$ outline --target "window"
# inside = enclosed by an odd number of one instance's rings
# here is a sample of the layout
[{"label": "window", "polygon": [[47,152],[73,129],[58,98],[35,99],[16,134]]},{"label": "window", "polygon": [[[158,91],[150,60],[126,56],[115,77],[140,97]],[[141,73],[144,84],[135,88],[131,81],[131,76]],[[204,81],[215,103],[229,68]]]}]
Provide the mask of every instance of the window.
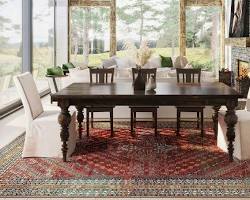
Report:
[{"label": "window", "polygon": [[70,61],[77,64],[79,66],[96,66],[101,64],[102,59],[105,59],[109,57],[110,45],[110,8],[104,7],[86,7],[72,6],[70,9],[71,14],[70,23]]},{"label": "window", "polygon": [[0,16],[0,72],[0,110],[14,102],[19,97],[14,87],[13,76],[21,72],[22,58],[22,0],[10,0],[8,1],[0,1],[0,7],[1,11]]},{"label": "window", "polygon": [[54,66],[54,0],[45,0],[41,1],[33,0],[33,75],[37,82],[38,89],[40,90],[48,88],[47,82],[45,79],[44,81],[47,68]]},{"label": "window", "polygon": [[144,40],[147,41],[150,48],[154,50],[155,54],[160,54],[166,56],[177,56],[179,53],[179,33],[179,0],[117,0],[117,45],[118,55],[124,55],[124,44],[126,41],[133,42],[138,47],[143,39]]},{"label": "window", "polygon": [[[24,71],[32,69],[33,75],[37,82],[38,89],[41,94],[45,94],[48,90],[48,85],[45,79],[46,68],[54,66],[54,0],[45,0],[41,1],[31,0],[0,0],[0,7],[1,11],[0,16],[0,88],[0,117],[4,116],[8,112],[21,105],[20,102],[20,98],[14,86],[13,80],[13,76],[18,74]],[[23,44],[26,45],[31,42],[26,39],[30,37],[31,34],[33,37],[33,51],[27,49],[23,49]],[[30,63],[31,53],[29,52],[33,52],[32,64],[32,66],[22,66],[22,60],[25,63]],[[32,34],[28,27],[33,27]],[[24,16],[22,12],[28,12]],[[33,12],[33,16],[28,15]],[[32,24],[26,24],[32,21]],[[21,10],[25,7],[25,11]],[[23,31],[23,23],[25,29]],[[25,41],[21,41],[24,37]]]},{"label": "window", "polygon": [[213,71],[217,72],[220,65],[220,29],[221,25],[220,18],[220,14],[221,10],[217,7],[187,7],[186,11],[187,15],[186,27],[186,35],[187,37],[186,41],[187,47],[187,56],[188,60],[192,63],[194,67],[198,67],[209,70],[209,71]]}]

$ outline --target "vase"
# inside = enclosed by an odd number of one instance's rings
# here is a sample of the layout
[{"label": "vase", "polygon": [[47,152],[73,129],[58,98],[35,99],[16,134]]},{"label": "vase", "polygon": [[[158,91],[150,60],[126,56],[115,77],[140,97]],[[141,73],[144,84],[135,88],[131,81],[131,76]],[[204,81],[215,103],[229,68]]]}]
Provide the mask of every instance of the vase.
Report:
[{"label": "vase", "polygon": [[151,75],[146,85],[146,90],[152,90],[156,89],[156,84],[155,77],[152,75]]},{"label": "vase", "polygon": [[135,78],[133,86],[134,86],[134,90],[145,90],[145,81],[142,74],[141,69],[138,69],[138,73],[136,78]]}]

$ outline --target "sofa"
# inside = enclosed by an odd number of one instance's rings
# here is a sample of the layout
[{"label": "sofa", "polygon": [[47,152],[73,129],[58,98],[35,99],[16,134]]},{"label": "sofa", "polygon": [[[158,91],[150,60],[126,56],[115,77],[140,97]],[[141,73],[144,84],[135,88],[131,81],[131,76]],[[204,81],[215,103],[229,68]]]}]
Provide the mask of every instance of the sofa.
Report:
[{"label": "sofa", "polygon": [[[127,57],[120,58],[115,56],[114,56],[109,59],[106,59],[102,61],[101,67],[108,68],[112,67],[115,68],[115,80],[116,82],[125,81],[131,82],[132,80],[132,67],[136,67],[136,63],[132,61],[133,60]],[[178,57],[176,58],[172,58],[173,62],[173,65],[169,67],[168,66],[164,67],[161,66],[161,58],[159,57],[153,57],[142,67],[145,68],[157,68],[157,76],[156,78],[158,82],[171,82],[175,83],[176,81],[176,72],[175,68],[185,67],[189,63],[185,62],[181,63],[178,59]],[[69,74],[70,80],[71,78],[73,82],[89,82],[89,73],[87,68],[79,70],[81,69],[77,68],[72,68],[74,69],[69,69]],[[201,76],[201,81],[204,82],[213,82],[217,81],[213,72],[207,71],[202,71]]]}]

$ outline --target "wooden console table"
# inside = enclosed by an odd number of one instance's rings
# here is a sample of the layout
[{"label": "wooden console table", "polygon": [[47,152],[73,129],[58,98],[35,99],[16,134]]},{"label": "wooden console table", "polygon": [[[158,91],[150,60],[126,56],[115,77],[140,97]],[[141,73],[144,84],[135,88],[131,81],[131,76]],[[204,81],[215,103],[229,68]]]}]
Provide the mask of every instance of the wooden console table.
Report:
[{"label": "wooden console table", "polygon": [[67,143],[69,136],[68,128],[71,117],[69,111],[69,106],[76,106],[78,113],[77,117],[79,125],[79,131],[81,131],[81,125],[83,121],[83,109],[87,106],[114,106],[118,105],[138,106],[183,106],[181,105],[189,106],[213,106],[215,112],[213,118],[215,126],[214,125],[215,132],[217,135],[218,111],[222,105],[226,105],[227,109],[227,112],[225,116],[225,121],[228,127],[227,132],[228,142],[229,140],[228,149],[230,161],[233,161],[233,157],[235,134],[235,125],[237,122],[237,117],[235,113],[235,109],[238,104],[238,99],[243,97],[233,89],[222,83],[211,83],[192,85],[187,85],[172,83],[157,83],[157,88],[155,92],[149,91],[134,91],[133,87],[131,83],[116,83],[108,85],[97,84],[93,85],[89,83],[75,83],[56,93],[51,95],[52,101],[58,102],[58,105],[61,109],[58,120],[62,128],[61,133],[63,159],[66,163],[67,147]]}]

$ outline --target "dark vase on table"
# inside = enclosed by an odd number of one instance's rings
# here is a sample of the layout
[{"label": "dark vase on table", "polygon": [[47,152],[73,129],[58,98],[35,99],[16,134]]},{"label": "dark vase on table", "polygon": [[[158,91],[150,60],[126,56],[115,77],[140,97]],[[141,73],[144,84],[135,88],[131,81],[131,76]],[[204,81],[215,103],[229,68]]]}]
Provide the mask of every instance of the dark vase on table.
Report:
[{"label": "dark vase on table", "polygon": [[145,80],[143,76],[140,68],[139,67],[137,77],[135,79],[133,84],[134,88],[134,90],[145,90]]}]

